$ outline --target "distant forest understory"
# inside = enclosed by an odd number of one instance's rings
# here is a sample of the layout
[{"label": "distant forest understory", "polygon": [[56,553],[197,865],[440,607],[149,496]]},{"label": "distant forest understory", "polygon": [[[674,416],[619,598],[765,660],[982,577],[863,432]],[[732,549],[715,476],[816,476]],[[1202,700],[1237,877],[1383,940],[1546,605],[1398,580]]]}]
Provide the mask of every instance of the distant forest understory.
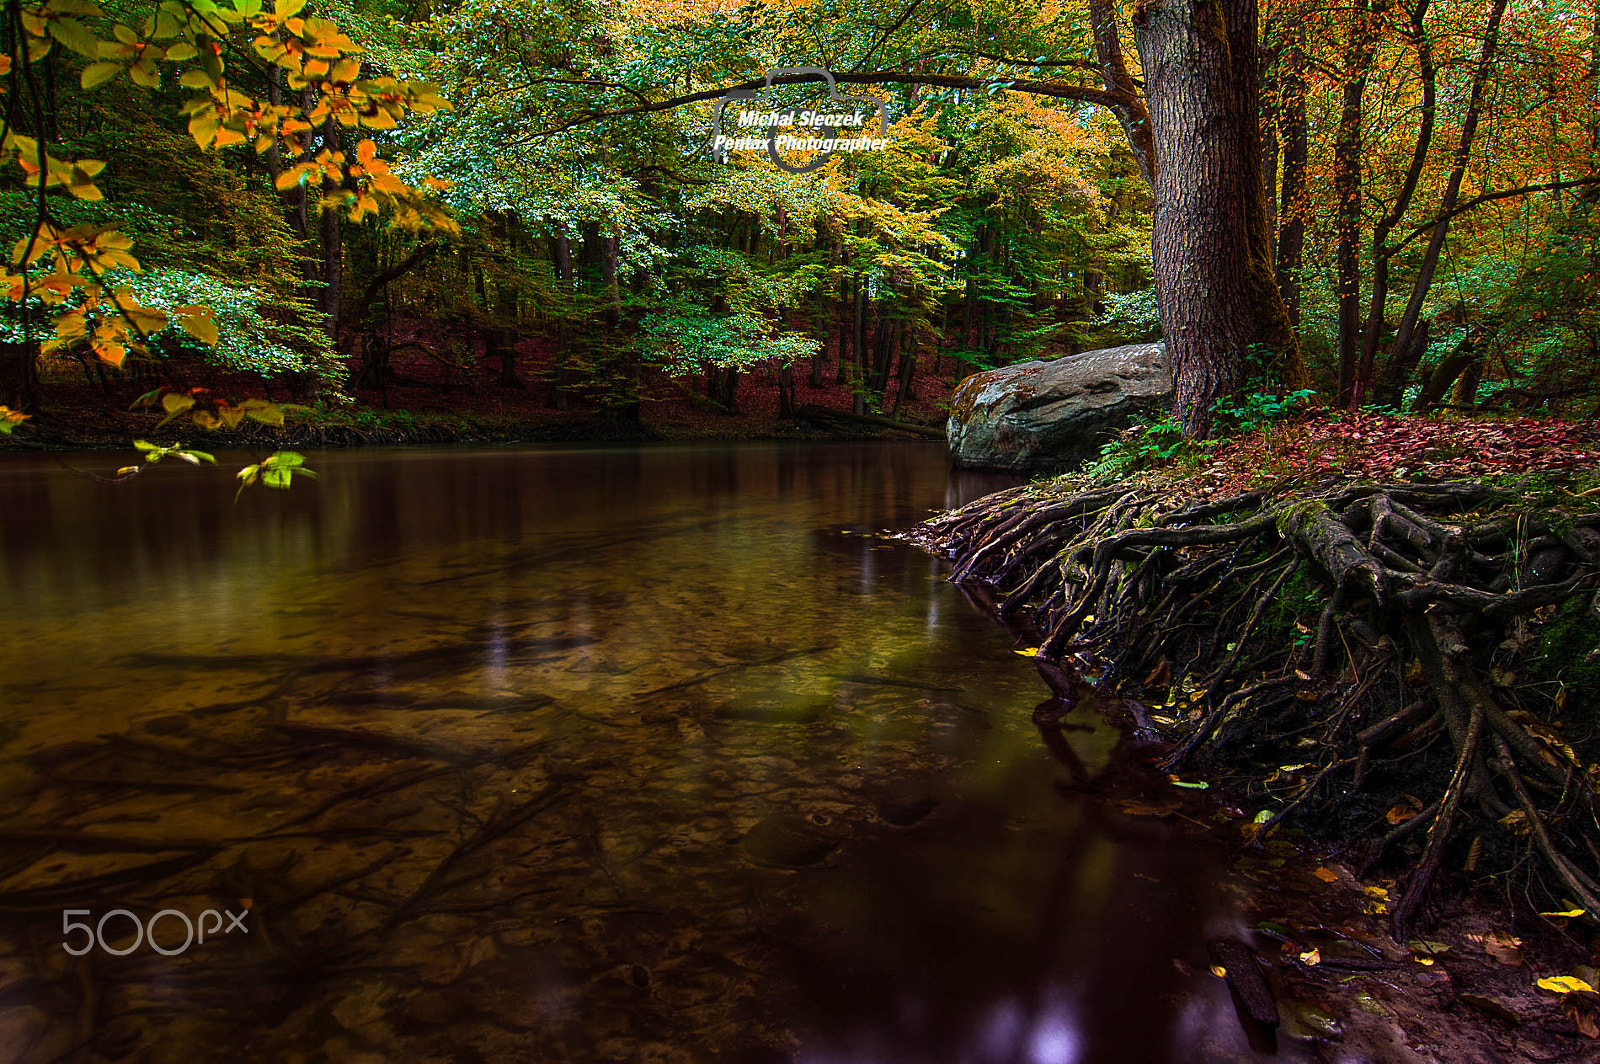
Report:
[{"label": "distant forest understory", "polygon": [[[1200,431],[1216,393],[1315,389],[1326,405],[1589,417],[1600,407],[1600,9],[1517,0],[1429,0],[1402,6],[1227,0],[1231,55],[1256,57],[1249,69],[1213,69],[1205,49],[1179,47],[1204,5],[1077,0],[1065,7],[882,0],[733,5],[719,0],[534,5],[410,0],[115,0],[6,0],[0,27],[6,109],[0,143],[0,221],[11,235],[10,298],[0,316],[0,432],[24,423],[48,440],[51,417],[116,413],[152,390],[194,424],[231,423],[249,397],[299,404],[344,421],[475,412],[543,420],[573,409],[625,424],[663,412],[781,419],[810,404],[936,423],[951,380],[972,369],[1175,335],[1185,431]],[[884,105],[887,146],[776,166],[766,152],[709,150],[723,94],[738,89],[774,111],[819,106],[829,89],[799,67],[830,70],[838,94]],[[1180,331],[1182,262],[1251,288],[1228,306],[1260,305],[1264,315],[1222,313],[1210,335]],[[1224,162],[1235,186],[1210,188],[1205,119],[1176,107],[1191,89],[1218,107],[1236,97]]]}]

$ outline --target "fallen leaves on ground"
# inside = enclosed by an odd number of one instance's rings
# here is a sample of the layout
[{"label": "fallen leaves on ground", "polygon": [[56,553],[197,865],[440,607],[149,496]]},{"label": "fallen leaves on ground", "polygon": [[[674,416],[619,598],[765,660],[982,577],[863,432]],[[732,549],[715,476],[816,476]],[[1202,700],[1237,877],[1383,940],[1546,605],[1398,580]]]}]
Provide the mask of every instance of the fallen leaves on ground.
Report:
[{"label": "fallen leaves on ground", "polygon": [[1564,995],[1577,992],[1595,992],[1595,988],[1585,981],[1569,975],[1562,975],[1541,978],[1537,980],[1535,985],[1541,989]]},{"label": "fallen leaves on ground", "polygon": [[1469,938],[1482,944],[1486,953],[1500,963],[1512,967],[1519,966],[1524,962],[1520,950],[1522,940],[1506,932],[1496,930],[1484,935],[1470,935]]},{"label": "fallen leaves on ground", "polygon": [[1547,471],[1600,463],[1600,430],[1595,425],[1536,418],[1479,419],[1411,414],[1332,413],[1319,411],[1292,425],[1279,425],[1227,441],[1200,475],[1222,495],[1247,490],[1265,472],[1309,476],[1338,473],[1352,478],[1382,480],[1450,478]]}]

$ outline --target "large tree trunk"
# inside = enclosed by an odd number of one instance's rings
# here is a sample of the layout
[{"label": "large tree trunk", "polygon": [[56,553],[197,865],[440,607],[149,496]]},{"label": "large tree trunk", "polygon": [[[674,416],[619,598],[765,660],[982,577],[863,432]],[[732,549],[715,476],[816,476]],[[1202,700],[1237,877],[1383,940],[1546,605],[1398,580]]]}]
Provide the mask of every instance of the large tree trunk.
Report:
[{"label": "large tree trunk", "polygon": [[1262,169],[1256,0],[1151,0],[1134,13],[1135,35],[1146,79],[1146,94],[1157,146],[1152,261],[1163,331],[1175,369],[1177,414],[1187,436],[1207,435],[1216,403],[1238,392],[1252,375],[1296,387],[1304,378],[1296,338],[1273,275]]}]

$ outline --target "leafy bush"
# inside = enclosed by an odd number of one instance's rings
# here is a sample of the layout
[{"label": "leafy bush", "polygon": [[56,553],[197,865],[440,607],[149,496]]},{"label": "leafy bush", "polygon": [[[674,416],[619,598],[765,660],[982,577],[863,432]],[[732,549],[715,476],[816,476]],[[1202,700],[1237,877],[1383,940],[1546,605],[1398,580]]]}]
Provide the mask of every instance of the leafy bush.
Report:
[{"label": "leafy bush", "polygon": [[[142,305],[168,312],[173,321],[152,335],[152,354],[185,354],[199,357],[231,369],[266,376],[287,371],[332,376],[337,366],[327,334],[314,324],[318,316],[303,302],[283,299],[266,290],[184,270],[159,268],[138,272],[119,268],[105,278],[109,287],[129,290]],[[209,346],[198,342],[176,324],[176,308],[200,303],[210,308],[218,333],[216,343]],[[18,343],[25,339],[19,304],[11,304],[0,318],[0,341]],[[28,301],[35,305],[35,323],[48,321],[48,310],[39,300]],[[35,338],[44,326],[35,324]]]},{"label": "leafy bush", "polygon": [[1102,327],[1127,343],[1151,342],[1160,337],[1160,321],[1155,289],[1153,287],[1126,294],[1107,293],[1101,298],[1105,311],[1095,319],[1094,324]]}]

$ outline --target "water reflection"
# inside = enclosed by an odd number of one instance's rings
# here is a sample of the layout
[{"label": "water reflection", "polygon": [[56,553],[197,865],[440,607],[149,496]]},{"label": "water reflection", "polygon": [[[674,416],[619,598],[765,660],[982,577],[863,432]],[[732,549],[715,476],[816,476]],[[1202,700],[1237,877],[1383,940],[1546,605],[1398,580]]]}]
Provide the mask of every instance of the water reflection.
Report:
[{"label": "water reflection", "polygon": [[[233,496],[225,475],[168,468],[110,490],[30,459],[0,463],[7,512],[0,529],[13,631],[1,650],[0,810],[9,840],[0,867],[0,1058],[177,1061],[208,1053],[244,1060],[1107,1061],[1231,1059],[1246,1051],[1221,984],[1182,974],[1213,912],[1208,860],[1156,820],[1132,821],[1107,803],[1141,767],[1091,710],[1033,709],[1047,693],[1008,635],[946,583],[935,560],[869,535],[1007,484],[1003,477],[949,474],[937,445],[342,452],[311,456],[323,479],[301,491]],[[197,912],[247,902],[254,931],[167,957],[146,949],[72,957],[60,948],[61,909]]]}]

